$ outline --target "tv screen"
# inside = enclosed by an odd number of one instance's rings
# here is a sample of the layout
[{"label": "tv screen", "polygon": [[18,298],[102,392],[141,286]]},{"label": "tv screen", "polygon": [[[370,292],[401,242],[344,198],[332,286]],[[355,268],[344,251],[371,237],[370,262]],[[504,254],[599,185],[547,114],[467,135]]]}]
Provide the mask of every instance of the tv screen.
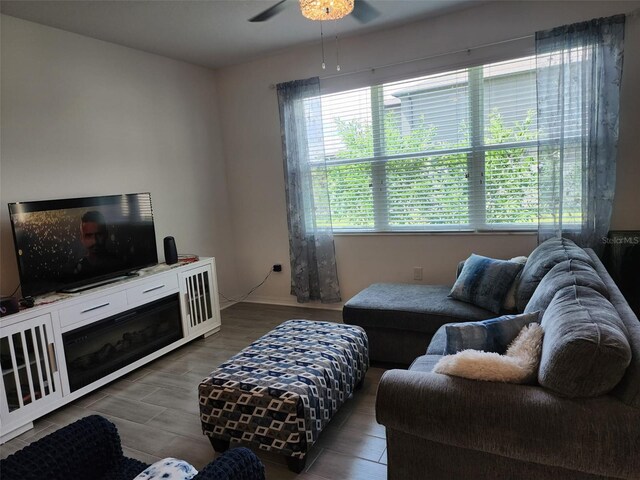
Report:
[{"label": "tv screen", "polygon": [[23,296],[32,296],[54,291],[67,290],[119,276],[157,263],[157,250],[150,192],[118,195],[58,200],[10,203],[9,208]]}]

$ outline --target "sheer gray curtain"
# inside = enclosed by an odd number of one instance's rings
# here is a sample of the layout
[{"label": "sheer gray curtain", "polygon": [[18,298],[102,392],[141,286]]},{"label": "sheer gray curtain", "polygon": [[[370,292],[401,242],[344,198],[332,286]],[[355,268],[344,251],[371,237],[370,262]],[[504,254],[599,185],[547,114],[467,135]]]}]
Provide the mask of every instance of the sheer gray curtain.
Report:
[{"label": "sheer gray curtain", "polygon": [[536,33],[536,40],[539,179],[539,242],[554,236],[567,236],[582,246],[601,250],[609,228],[615,187],[618,127],[619,95],[623,60],[624,14],[556,28]]},{"label": "sheer gray curtain", "polygon": [[[341,301],[337,272],[327,180],[327,176],[322,137],[322,121],[319,78],[277,84],[277,89],[280,114],[289,235],[292,293],[300,303],[316,300],[326,303]],[[320,139],[312,142],[308,138]],[[314,132],[310,137],[306,132]]]}]

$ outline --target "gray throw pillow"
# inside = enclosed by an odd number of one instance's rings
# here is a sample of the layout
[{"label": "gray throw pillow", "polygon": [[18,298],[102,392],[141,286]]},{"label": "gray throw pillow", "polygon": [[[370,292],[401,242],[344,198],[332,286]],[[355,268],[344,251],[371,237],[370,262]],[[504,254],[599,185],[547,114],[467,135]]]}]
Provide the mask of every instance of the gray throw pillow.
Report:
[{"label": "gray throw pillow", "polygon": [[547,273],[539,284],[524,311],[525,313],[534,311],[538,311],[542,317],[557,291],[568,286],[577,285],[591,288],[609,299],[609,292],[603,281],[592,266],[579,260],[567,260],[556,265]]},{"label": "gray throw pillow", "polygon": [[449,297],[479,306],[495,313],[499,313],[506,295],[518,273],[522,270],[523,265],[504,260],[499,260],[473,254],[465,262],[464,266],[451,291]]},{"label": "gray throw pillow", "polygon": [[620,382],[631,360],[632,355],[625,326],[617,311],[605,297],[591,288],[573,285],[562,289],[557,292],[543,315],[541,322],[545,332],[541,361],[538,377],[539,384],[565,397],[593,397],[603,395],[610,391]]},{"label": "gray throw pillow", "polygon": [[428,354],[449,355],[468,349],[478,350],[502,354],[506,352],[508,346],[517,336],[525,325],[538,322],[539,316],[537,311],[532,313],[515,315],[506,315],[482,321],[455,323],[449,323],[441,326],[434,335],[426,353]]},{"label": "gray throw pillow", "polygon": [[[520,271],[512,283],[511,286],[506,295],[502,307],[502,311],[512,313],[517,313],[516,300],[516,288],[520,278],[522,271]],[[525,265],[527,258],[526,256],[519,256],[510,259],[509,261]],[[456,276],[457,279],[461,273],[464,266],[465,261],[460,261],[457,267]]]}]

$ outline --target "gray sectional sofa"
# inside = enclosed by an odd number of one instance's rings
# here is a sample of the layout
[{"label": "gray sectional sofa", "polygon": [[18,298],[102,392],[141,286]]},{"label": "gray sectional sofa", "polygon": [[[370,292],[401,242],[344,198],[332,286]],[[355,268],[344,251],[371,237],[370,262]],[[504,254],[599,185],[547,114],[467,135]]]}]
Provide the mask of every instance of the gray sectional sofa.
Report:
[{"label": "gray sectional sofa", "polygon": [[483,320],[495,317],[496,314],[475,305],[458,301],[448,297],[452,285],[427,285],[378,283],[370,286],[346,302],[343,308],[343,321],[348,324],[360,325],[366,331],[369,341],[369,355],[372,363],[387,366],[409,366],[417,356],[424,354],[426,348],[436,331],[444,324],[454,322]]},{"label": "gray sectional sofa", "polygon": [[[428,340],[424,344],[408,370],[388,370],[382,377],[377,394],[376,409],[377,420],[387,428],[388,479],[601,479],[640,479],[640,323],[594,252],[581,249],[567,239],[553,239],[542,244],[529,256],[516,289],[516,302],[519,311],[540,311],[541,324],[545,331],[538,381],[535,385],[519,385],[478,381],[433,373],[432,369],[441,356],[426,353]],[[379,298],[373,303],[375,315],[365,321],[376,342],[384,343],[384,332],[398,330],[391,338],[395,345],[412,345],[416,349],[437,330],[437,321],[442,318],[461,321],[466,313],[452,307],[443,288],[428,289],[428,300],[420,299],[419,289],[411,286],[404,295],[399,291],[393,292],[395,311],[384,311],[384,302]],[[495,317],[494,313],[467,309],[467,320]],[[428,306],[427,313],[416,307],[420,301],[432,301],[437,307]],[[403,330],[407,336],[420,338],[400,341]],[[409,307],[401,305],[403,296],[408,300]],[[364,312],[358,312],[360,320],[364,324]],[[376,287],[389,294],[389,287]],[[366,295],[374,295],[375,288]]]}]

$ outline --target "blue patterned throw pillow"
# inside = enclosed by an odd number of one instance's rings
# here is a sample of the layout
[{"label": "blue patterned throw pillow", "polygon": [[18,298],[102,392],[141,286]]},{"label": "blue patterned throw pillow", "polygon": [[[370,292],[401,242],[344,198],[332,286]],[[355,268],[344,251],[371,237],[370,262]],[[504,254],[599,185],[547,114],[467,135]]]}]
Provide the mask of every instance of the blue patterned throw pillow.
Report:
[{"label": "blue patterned throw pillow", "polygon": [[524,265],[504,260],[499,260],[473,254],[465,262],[464,266],[451,291],[449,297],[462,301],[473,304],[496,313],[500,312],[504,299],[516,277]]},{"label": "blue patterned throw pillow", "polygon": [[[539,312],[514,315],[507,315],[482,321],[444,324],[435,334],[429,349],[433,354],[448,355],[469,349],[502,354],[506,351],[509,345],[517,336],[524,326],[534,323],[539,323]],[[437,347],[439,351],[432,351]]]},{"label": "blue patterned throw pillow", "polygon": [[195,468],[186,461],[173,458],[165,458],[158,461],[148,467],[133,480],[191,480],[198,472]]}]

